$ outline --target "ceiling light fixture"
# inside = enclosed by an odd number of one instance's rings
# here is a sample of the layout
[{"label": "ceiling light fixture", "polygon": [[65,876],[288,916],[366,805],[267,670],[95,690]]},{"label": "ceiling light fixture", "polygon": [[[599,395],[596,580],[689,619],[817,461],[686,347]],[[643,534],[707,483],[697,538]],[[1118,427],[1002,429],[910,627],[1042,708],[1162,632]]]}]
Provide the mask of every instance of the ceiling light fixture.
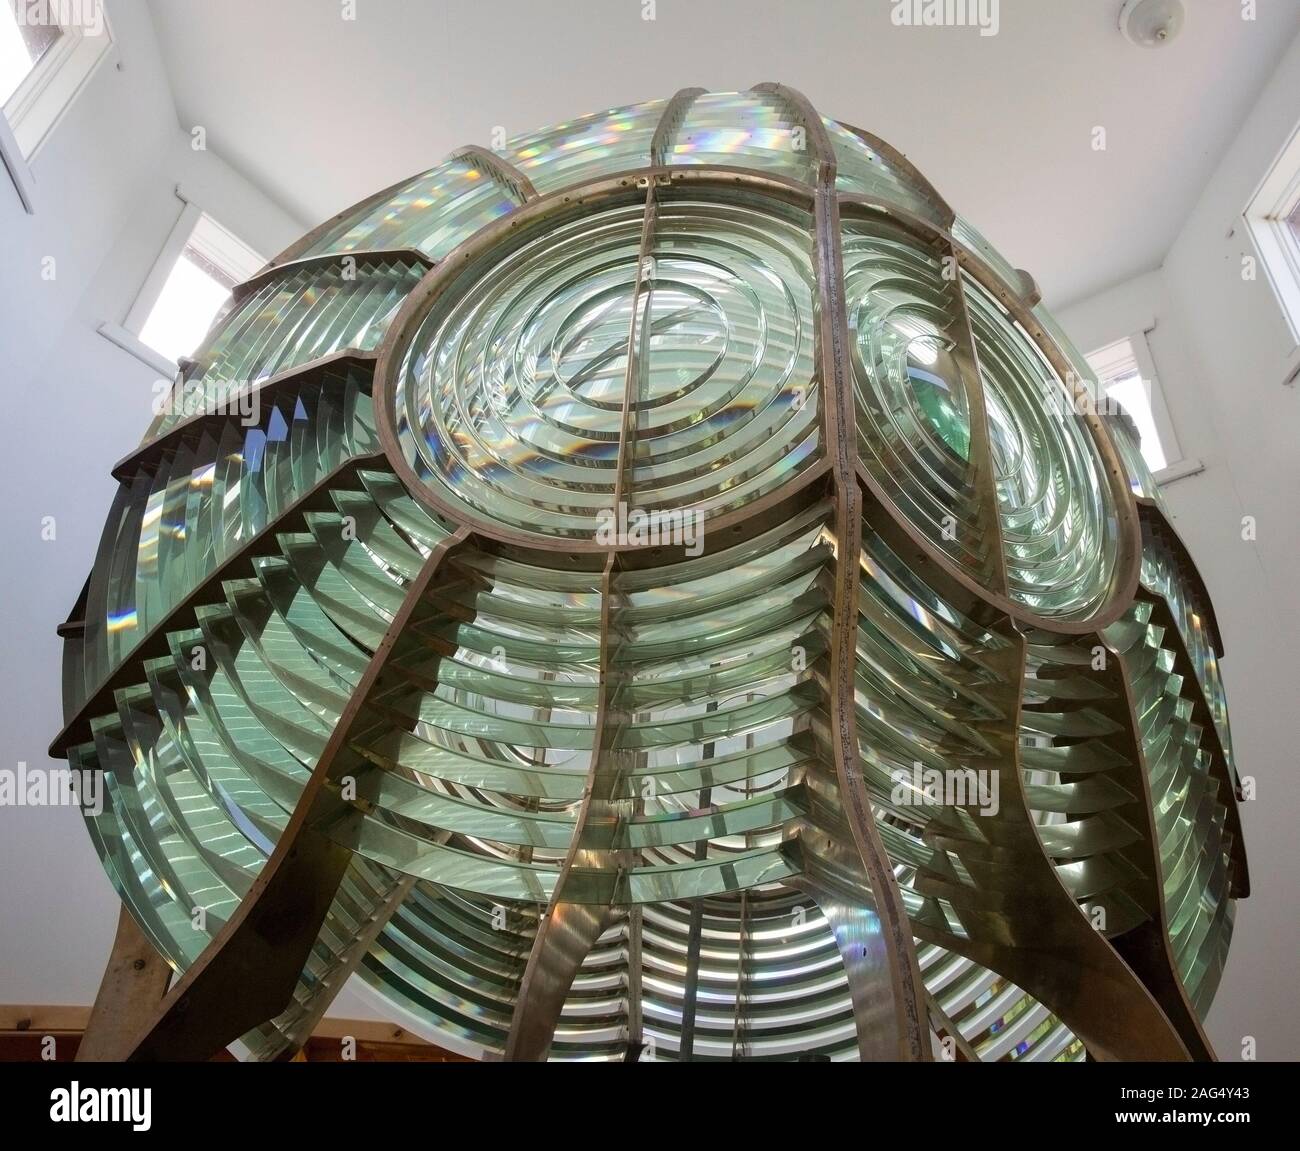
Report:
[{"label": "ceiling light fixture", "polygon": [[1119,28],[1125,38],[1135,45],[1145,48],[1156,48],[1166,45],[1178,35],[1184,23],[1185,12],[1182,0],[1126,0],[1120,12],[1118,20]]}]

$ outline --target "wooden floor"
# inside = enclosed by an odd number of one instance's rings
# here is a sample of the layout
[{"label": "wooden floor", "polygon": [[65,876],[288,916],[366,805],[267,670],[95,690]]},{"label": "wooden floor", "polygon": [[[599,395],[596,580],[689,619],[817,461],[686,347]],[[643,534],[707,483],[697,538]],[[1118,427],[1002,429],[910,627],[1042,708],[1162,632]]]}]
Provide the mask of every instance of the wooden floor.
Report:
[{"label": "wooden floor", "polygon": [[[344,1062],[345,1037],[355,1041],[348,1050],[356,1062],[462,1062],[471,1060],[430,1044],[398,1026],[371,1021],[335,1019],[324,1019],[295,1061],[316,1062]],[[91,1011],[90,1007],[56,1006],[0,1005],[0,1063],[44,1060],[70,1063],[74,1060]],[[223,1053],[216,1061],[235,1061],[229,1053]]]}]

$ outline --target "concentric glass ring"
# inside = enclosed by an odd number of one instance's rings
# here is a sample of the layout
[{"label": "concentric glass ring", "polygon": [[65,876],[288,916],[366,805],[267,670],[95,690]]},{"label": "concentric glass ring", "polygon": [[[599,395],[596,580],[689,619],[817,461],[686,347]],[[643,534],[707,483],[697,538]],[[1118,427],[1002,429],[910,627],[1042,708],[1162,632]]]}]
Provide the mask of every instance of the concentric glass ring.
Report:
[{"label": "concentric glass ring", "polygon": [[1115,489],[1108,480],[1100,432],[1088,423],[1086,410],[1059,376],[1042,348],[981,282],[961,268],[951,248],[888,220],[851,218],[843,224],[842,248],[860,465],[877,484],[909,527],[983,590],[1005,585],[1007,599],[1039,617],[1083,622],[1115,604],[1123,537]]},{"label": "concentric glass ring", "polygon": [[598,517],[615,499],[625,402],[629,425],[624,499],[631,509],[698,512],[705,522],[777,488],[814,458],[818,441],[816,391],[813,381],[813,281],[807,218],[785,203],[745,195],[719,199],[687,194],[665,197],[656,214],[652,242],[642,260],[642,207],[611,205],[519,243],[506,242],[445,288],[406,346],[391,395],[400,455],[439,500],[471,510],[500,528],[587,541],[597,536]]},{"label": "concentric glass ring", "polygon": [[1117,509],[1098,444],[1084,418],[1086,405],[1067,388],[1036,344],[984,288],[967,276],[964,283],[982,378],[1009,596],[1041,615],[1083,619],[1096,614],[1111,598],[1118,559],[1120,530]]}]

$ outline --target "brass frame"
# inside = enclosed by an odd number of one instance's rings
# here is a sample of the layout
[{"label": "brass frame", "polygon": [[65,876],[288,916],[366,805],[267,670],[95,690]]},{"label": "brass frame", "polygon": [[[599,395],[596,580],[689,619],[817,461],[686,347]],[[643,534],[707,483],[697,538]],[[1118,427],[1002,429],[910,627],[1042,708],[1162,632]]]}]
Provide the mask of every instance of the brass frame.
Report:
[{"label": "brass frame", "polygon": [[[635,203],[646,188],[674,189],[686,186],[717,194],[738,188],[767,195],[810,209],[815,217],[835,210],[836,234],[826,241],[839,253],[838,222],[840,210],[855,216],[884,212],[922,239],[947,251],[1004,305],[1023,327],[1067,386],[1074,373],[1067,359],[1022,300],[1014,296],[982,259],[935,225],[887,203],[834,191],[834,158],[818,161],[824,169],[829,163],[830,184],[813,188],[775,175],[742,168],[645,167],[550,193],[478,231],[426,274],[407,297],[381,346],[375,371],[375,411],[380,442],[394,471],[417,500],[439,517],[470,523],[483,537],[537,551],[579,554],[628,551],[628,545],[605,545],[591,539],[564,539],[502,525],[441,497],[424,483],[406,460],[399,444],[392,410],[393,390],[413,337],[443,295],[459,286],[460,276],[502,245],[550,224],[608,206]],[[1138,509],[1129,488],[1126,471],[1102,420],[1085,405],[1077,417],[1084,422],[1103,460],[1110,495],[1119,520],[1119,549],[1113,585],[1105,607],[1084,621],[1039,615],[1005,595],[1005,580],[990,590],[960,568],[898,514],[888,493],[857,464],[856,472],[869,502],[888,510],[891,544],[919,555],[941,591],[978,618],[1010,617],[1018,625],[1077,635],[1092,633],[1119,618],[1137,589],[1141,558],[1141,533]],[[710,535],[747,523],[759,509],[784,499],[808,480],[804,472],[761,500],[728,511],[709,521]],[[995,512],[987,517],[991,530],[998,524],[991,468],[982,467],[980,499]],[[831,148],[819,119],[810,135],[815,147]],[[982,407],[972,418],[972,436],[984,436]],[[963,350],[972,370],[979,371],[972,341]],[[831,327],[842,334],[847,321],[840,317]],[[1001,565],[1001,547],[995,543],[991,549]],[[965,301],[957,278],[958,298]]]},{"label": "brass frame", "polygon": [[[617,817],[617,786],[628,764],[612,742],[621,722],[613,689],[619,572],[674,558],[671,547],[651,561],[634,548],[509,529],[439,497],[420,480],[399,447],[392,409],[393,389],[411,341],[439,300],[503,246],[556,223],[611,205],[644,202],[641,250],[634,293],[614,502],[624,493],[635,429],[630,406],[645,362],[638,339],[645,258],[653,246],[657,202],[685,190],[723,197],[736,189],[798,205],[810,212],[816,285],[815,365],[823,393],[824,458],[771,493],[710,520],[707,550],[763,530],[794,508],[831,495],[835,556],[823,740],[832,770],[818,785],[835,790],[848,823],[847,836],[800,828],[808,867],[795,881],[837,926],[864,1058],[931,1059],[930,1029],[954,1036],[963,1059],[975,1055],[922,983],[914,938],[930,938],[989,967],[1047,1001],[1100,1058],[1205,1058],[1213,1055],[1173,973],[1163,909],[1151,931],[1118,950],[1094,931],[1057,879],[1027,817],[1016,745],[1027,632],[1066,637],[1096,636],[1140,593],[1141,518],[1160,514],[1136,502],[1106,427],[1094,414],[1082,415],[1102,459],[1119,524],[1119,553],[1112,591],[1101,610],[1082,622],[1039,616],[1008,597],[981,388],[972,388],[971,448],[996,567],[993,588],[980,584],[912,527],[855,457],[855,410],[847,347],[840,219],[884,215],[947,255],[993,294],[1028,333],[1064,382],[1072,366],[1032,314],[1038,293],[1025,273],[1017,290],[952,236],[953,210],[899,152],[861,129],[849,129],[912,178],[944,227],[877,199],[838,192],[834,148],[819,115],[801,94],[777,83],[752,90],[780,103],[805,127],[817,176],[812,186],[754,169],[667,166],[672,139],[701,89],[683,89],[667,102],[651,143],[648,165],[540,196],[526,175],[482,147],[458,150],[511,192],[519,208],[477,232],[437,264],[411,250],[356,252],[356,258],[418,257],[429,269],[406,299],[376,355],[343,351],[262,382],[260,393],[345,362],[372,371],[380,454],[353,459],[331,473],[169,613],[67,722],[50,751],[61,756],[88,733],[90,718],[112,707],[115,689],[137,680],[141,661],[161,651],[167,631],[182,624],[329,489],[367,467],[391,468],[414,498],[457,528],[424,565],[370,661],[267,864],[230,922],[128,1037],[120,1017],[141,1011],[138,991],[129,997],[107,978],[101,994],[116,1030],[91,1026],[99,1051],[136,1059],[205,1057],[277,1013],[286,1002],[351,856],[318,829],[334,806],[329,784],[404,625],[463,546],[527,555],[535,563],[602,567],[601,657],[595,743],[575,833],[527,963],[505,1054],[507,1059],[545,1059],[569,987],[591,946],[625,913],[613,905],[574,904],[564,896],[573,868],[618,870],[629,866],[628,852],[600,847],[599,829]],[[934,829],[931,846],[946,847],[985,875],[994,864],[1016,867],[1017,892],[989,886],[979,929],[965,939],[910,920],[872,811],[858,752],[854,679],[861,539],[866,522],[958,608],[1008,641],[1002,657],[1015,697],[990,735],[1011,806],[994,845],[959,842]],[[349,253],[301,256],[340,222],[381,203],[410,181],[405,179],[317,226],[236,290],[237,299],[294,267],[333,263]],[[112,473],[121,480],[155,464],[196,422],[185,421],[122,460]],[[689,1059],[700,957],[699,905],[691,918],[683,1050]],[[978,360],[959,275],[959,362],[978,384]],[[640,987],[628,987],[628,1059],[640,1048]],[[633,957],[640,945],[639,912],[626,912]],[[874,924],[877,951],[863,947],[862,924]],[[743,1051],[739,994],[732,1047]],[[1229,773],[1220,747],[1215,769]]]}]

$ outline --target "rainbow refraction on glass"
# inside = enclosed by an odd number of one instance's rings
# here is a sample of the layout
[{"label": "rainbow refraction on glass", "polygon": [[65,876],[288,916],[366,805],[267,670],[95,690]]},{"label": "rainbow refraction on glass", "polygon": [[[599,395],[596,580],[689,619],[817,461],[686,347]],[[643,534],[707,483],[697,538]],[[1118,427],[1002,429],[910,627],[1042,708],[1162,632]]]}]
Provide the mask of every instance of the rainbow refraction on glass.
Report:
[{"label": "rainbow refraction on glass", "polygon": [[1086,366],[1040,305],[1032,279],[1000,258],[899,152],[867,132],[822,117],[793,89],[770,84],[723,95],[694,90],[517,136],[495,151],[473,147],[327,221],[238,288],[134,451],[114,469],[118,490],[87,585],[65,626],[64,727],[51,750],[105,780],[105,806],[86,825],[121,900],[178,980],[124,1054],[157,1059],[210,1054],[235,1040],[250,1059],[296,1052],[347,977],[368,983],[402,1024],[448,1050],[479,1058],[604,1060],[865,1059],[1048,1060],[1213,1058],[1203,1027],[1248,883],[1215,616],[1193,561],[1172,529],[1128,418],[1097,400]]}]

